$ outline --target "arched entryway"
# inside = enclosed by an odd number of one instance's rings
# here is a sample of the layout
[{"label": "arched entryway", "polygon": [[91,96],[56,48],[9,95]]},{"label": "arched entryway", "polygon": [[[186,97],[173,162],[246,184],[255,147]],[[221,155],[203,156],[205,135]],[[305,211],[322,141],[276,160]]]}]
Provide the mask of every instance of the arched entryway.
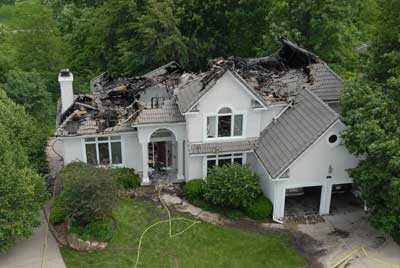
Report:
[{"label": "arched entryway", "polygon": [[173,127],[167,126],[163,127],[147,126],[138,127],[138,137],[142,153],[142,184],[147,185],[161,179],[166,179],[172,182],[176,182],[184,180],[184,128],[178,125]]},{"label": "arched entryway", "polygon": [[171,130],[167,129],[158,129],[151,134],[150,139],[148,145],[148,159],[149,171],[150,179],[155,180],[173,180],[177,175],[177,142],[176,138],[174,134]]}]

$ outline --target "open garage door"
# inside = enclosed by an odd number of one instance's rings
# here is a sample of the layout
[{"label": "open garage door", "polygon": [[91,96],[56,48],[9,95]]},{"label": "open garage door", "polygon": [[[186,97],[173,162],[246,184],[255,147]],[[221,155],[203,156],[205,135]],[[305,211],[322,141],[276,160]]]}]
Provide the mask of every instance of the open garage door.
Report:
[{"label": "open garage door", "polygon": [[285,221],[290,222],[303,223],[313,221],[320,222],[319,210],[320,212],[320,205],[322,186],[314,186],[312,187],[294,188],[286,190],[285,205]]},{"label": "open garage door", "polygon": [[363,208],[363,203],[359,196],[357,189],[351,184],[337,184],[332,186],[331,206],[330,209],[331,214],[336,214],[352,212]]}]

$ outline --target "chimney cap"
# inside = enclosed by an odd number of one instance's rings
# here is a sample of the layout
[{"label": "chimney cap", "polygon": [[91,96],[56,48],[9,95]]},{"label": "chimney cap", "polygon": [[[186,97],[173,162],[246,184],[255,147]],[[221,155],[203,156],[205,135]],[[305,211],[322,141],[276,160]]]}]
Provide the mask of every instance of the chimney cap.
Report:
[{"label": "chimney cap", "polygon": [[69,69],[61,69],[60,74],[61,77],[67,77],[71,76],[71,71],[70,73]]}]

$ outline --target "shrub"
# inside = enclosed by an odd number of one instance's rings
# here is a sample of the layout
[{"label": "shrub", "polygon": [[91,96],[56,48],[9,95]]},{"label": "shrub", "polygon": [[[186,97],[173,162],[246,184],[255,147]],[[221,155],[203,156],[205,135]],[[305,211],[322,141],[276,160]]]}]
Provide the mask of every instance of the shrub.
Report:
[{"label": "shrub", "polygon": [[63,188],[63,192],[61,193],[62,203],[66,216],[83,226],[91,222],[105,219],[110,217],[114,206],[117,200],[117,193],[118,187],[116,181],[110,178],[111,176],[109,171],[102,168],[98,168],[81,163],[72,163],[63,168],[64,169],[60,172],[60,176]]},{"label": "shrub", "polygon": [[257,178],[251,170],[247,167],[235,163],[230,165],[225,165],[220,167],[216,167],[210,170],[204,189],[204,196],[207,201],[213,204],[221,207],[244,208],[253,203],[255,200],[261,193]]},{"label": "shrub", "polygon": [[196,200],[201,200],[203,197],[205,182],[203,179],[195,179],[187,182],[184,186],[184,193],[186,198],[191,201]]},{"label": "shrub", "polygon": [[140,186],[140,178],[134,171],[134,169],[124,168],[118,168],[111,170],[111,172],[113,176],[119,185],[126,190],[136,188]]},{"label": "shrub", "polygon": [[113,230],[113,223],[111,219],[107,219],[107,220],[98,221],[90,223],[85,226],[81,235],[82,240],[89,240],[106,241],[110,240],[112,238]]},{"label": "shrub", "polygon": [[62,205],[62,201],[60,197],[56,197],[53,202],[50,212],[49,221],[51,224],[55,224],[62,223],[65,219],[66,218],[66,214],[64,210]]},{"label": "shrub", "polygon": [[255,201],[255,202],[251,204],[245,209],[246,215],[253,219],[257,220],[261,220],[271,216],[273,207],[271,201],[262,195],[260,195]]}]

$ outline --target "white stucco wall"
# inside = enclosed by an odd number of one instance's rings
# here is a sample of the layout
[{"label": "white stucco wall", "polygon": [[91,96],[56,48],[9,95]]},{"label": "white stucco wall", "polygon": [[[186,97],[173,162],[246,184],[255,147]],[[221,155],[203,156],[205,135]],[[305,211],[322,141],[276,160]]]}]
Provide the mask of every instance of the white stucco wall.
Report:
[{"label": "white stucco wall", "polygon": [[[333,134],[337,134],[339,136],[340,132],[344,129],[344,125],[338,122],[333,125],[330,128],[319,140],[310,147],[289,167],[289,179],[286,183],[286,188],[289,188],[309,186],[324,185],[326,180],[329,180],[331,184],[348,183],[353,182],[346,171],[348,168],[354,168],[358,162],[357,158],[350,154],[343,144],[333,145],[328,142],[328,138]],[[332,166],[332,172],[329,174],[329,166]],[[327,176],[331,176],[331,179],[327,179]]]},{"label": "white stucco wall", "polygon": [[248,153],[247,156],[247,163],[252,170],[258,175],[261,188],[263,192],[271,201],[274,200],[273,182],[267,172],[263,165],[259,162],[255,154],[253,153]]},{"label": "white stucco wall", "polygon": [[142,150],[140,145],[138,141],[137,133],[131,133],[133,134],[129,134],[122,137],[124,153],[125,157],[125,165],[130,168],[134,168],[137,171],[142,171]]},{"label": "white stucco wall", "polygon": [[79,161],[83,162],[84,160],[84,155],[83,157],[81,138],[79,137],[77,138],[66,138],[62,139],[63,146],[64,148],[63,153],[64,151],[63,159],[64,157],[64,165],[66,165],[70,163],[75,161]]},{"label": "white stucco wall", "polygon": [[203,156],[190,156],[188,159],[188,167],[187,180],[202,178],[203,176]]},{"label": "white stucco wall", "polygon": [[[187,130],[187,137],[189,142],[209,142],[205,139],[206,129],[206,121],[207,115],[216,114],[221,107],[230,107],[233,111],[233,113],[244,113],[244,126],[243,137],[258,137],[260,132],[265,126],[262,128],[261,117],[264,116],[266,119],[268,115],[262,115],[270,113],[269,109],[264,111],[251,108],[251,101],[253,98],[247,91],[247,90],[230,72],[226,72],[206,94],[201,99],[198,105],[199,109],[199,113],[186,114]],[[265,123],[268,120],[264,119]]]}]

